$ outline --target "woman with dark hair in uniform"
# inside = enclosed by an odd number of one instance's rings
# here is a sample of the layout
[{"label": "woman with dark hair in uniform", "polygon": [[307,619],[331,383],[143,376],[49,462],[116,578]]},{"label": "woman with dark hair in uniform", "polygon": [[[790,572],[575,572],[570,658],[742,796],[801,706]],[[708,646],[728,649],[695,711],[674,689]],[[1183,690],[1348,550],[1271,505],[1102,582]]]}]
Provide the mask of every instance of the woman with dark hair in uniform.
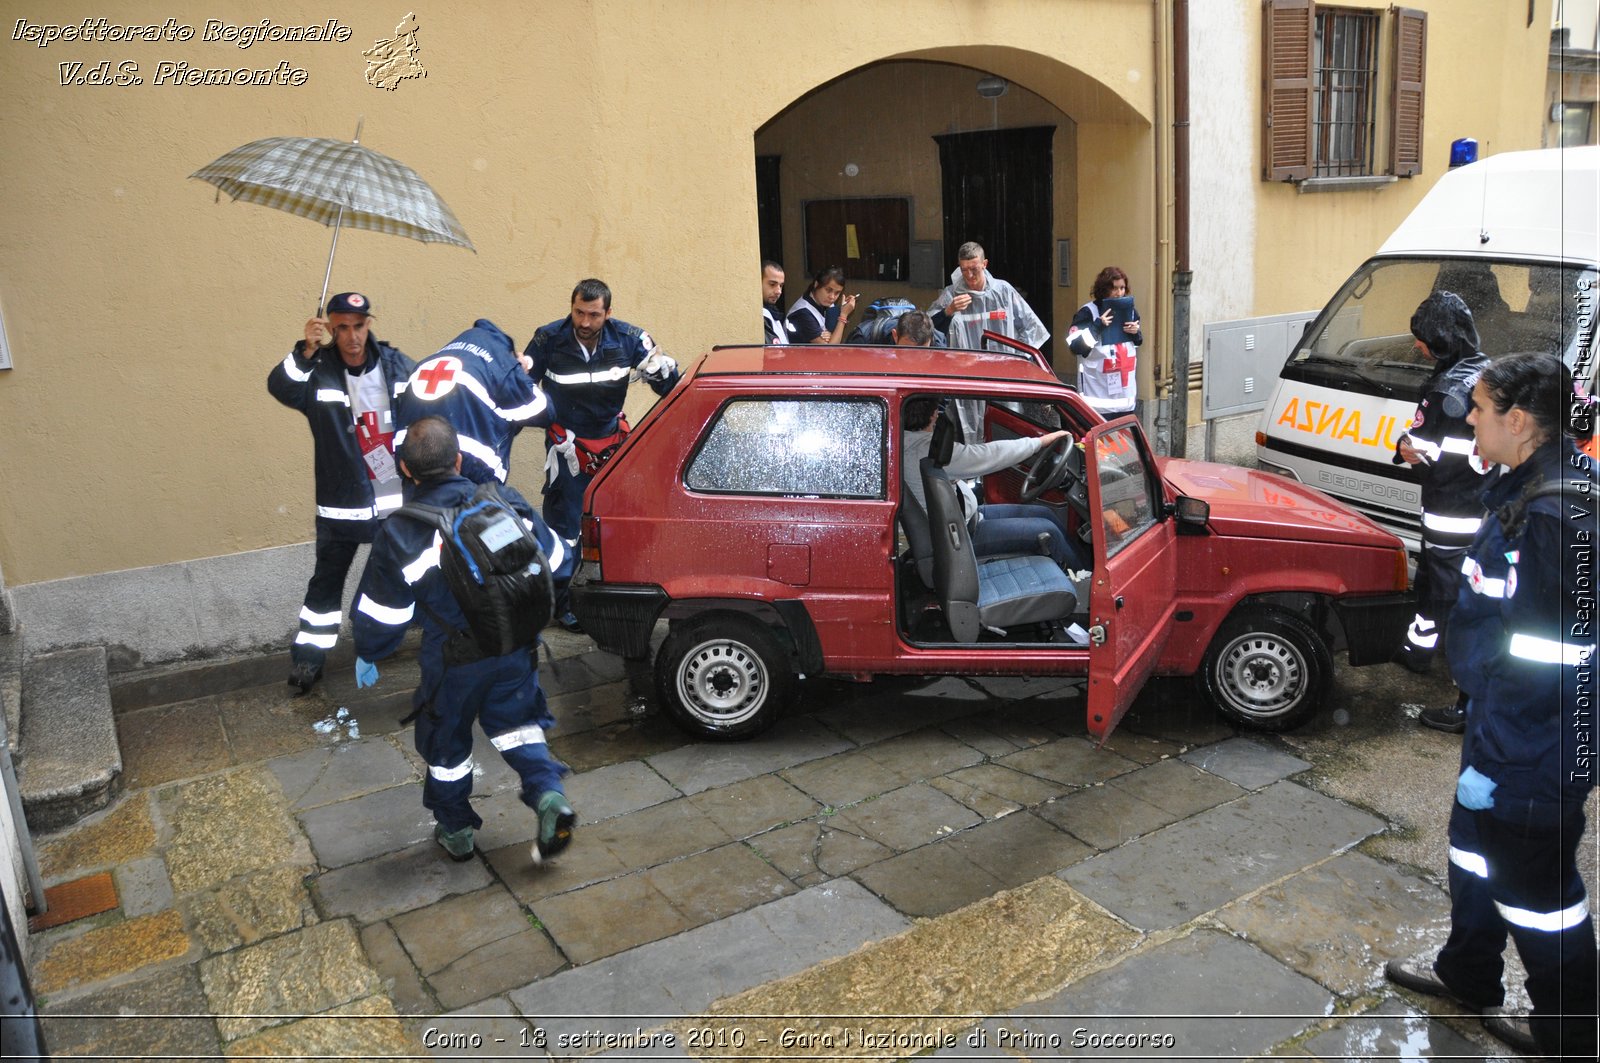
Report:
[{"label": "woman with dark hair in uniform", "polygon": [[1416,991],[1452,998],[1476,1010],[1497,1009],[1503,998],[1502,953],[1509,933],[1528,972],[1526,987],[1533,1006],[1528,1030],[1501,1011],[1486,1011],[1485,1026],[1515,1047],[1557,1058],[1596,1058],[1597,948],[1584,884],[1575,857],[1585,826],[1584,804],[1594,784],[1596,689],[1596,494],[1596,465],[1572,441],[1593,431],[1593,412],[1560,359],[1546,353],[1508,355],[1489,364],[1473,389],[1469,418],[1482,457],[1505,468],[1482,495],[1488,512],[1466,555],[1461,586],[1446,638],[1453,676],[1468,698],[1460,771],[1449,827],[1450,936],[1437,958],[1390,961],[1389,979]]},{"label": "woman with dark hair in uniform", "polygon": [[828,266],[814,276],[805,293],[791,307],[786,318],[790,333],[788,342],[792,344],[813,343],[839,344],[844,337],[848,320],[855,306],[858,295],[844,295],[844,273],[841,267]]}]

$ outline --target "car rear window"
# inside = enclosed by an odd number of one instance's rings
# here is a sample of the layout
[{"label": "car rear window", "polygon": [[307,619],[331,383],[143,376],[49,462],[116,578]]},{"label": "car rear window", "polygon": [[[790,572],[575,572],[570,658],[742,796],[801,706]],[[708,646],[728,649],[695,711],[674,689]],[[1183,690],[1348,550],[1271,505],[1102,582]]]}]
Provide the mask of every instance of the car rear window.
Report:
[{"label": "car rear window", "polygon": [[732,401],[721,409],[684,479],[690,489],[703,492],[883,499],[886,407],[877,399],[826,399],[804,400],[750,399]]}]

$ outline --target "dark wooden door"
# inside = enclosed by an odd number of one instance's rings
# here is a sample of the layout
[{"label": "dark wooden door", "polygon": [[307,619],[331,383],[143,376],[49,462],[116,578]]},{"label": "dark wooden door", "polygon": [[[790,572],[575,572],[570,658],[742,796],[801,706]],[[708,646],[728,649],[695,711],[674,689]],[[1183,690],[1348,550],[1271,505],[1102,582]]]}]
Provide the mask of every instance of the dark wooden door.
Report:
[{"label": "dark wooden door", "polygon": [[[1053,316],[1053,126],[937,135],[942,170],[944,270],[954,270],[957,247],[971,239],[984,247],[991,274],[1014,285],[1053,334],[1055,327]],[[1054,336],[1043,352],[1053,361]]]},{"label": "dark wooden door", "polygon": [[763,259],[784,263],[779,174],[781,157],[774,155],[757,155],[756,160],[756,179],[760,252]]}]

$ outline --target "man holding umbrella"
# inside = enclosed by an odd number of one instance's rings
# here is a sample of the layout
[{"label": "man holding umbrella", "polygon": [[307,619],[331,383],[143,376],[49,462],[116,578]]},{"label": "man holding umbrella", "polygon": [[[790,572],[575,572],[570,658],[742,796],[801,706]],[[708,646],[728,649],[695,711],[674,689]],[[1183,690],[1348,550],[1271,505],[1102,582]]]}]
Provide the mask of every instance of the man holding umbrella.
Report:
[{"label": "man holding umbrella", "polygon": [[[305,415],[313,438],[316,500],[316,558],[291,650],[292,668],[287,682],[301,694],[308,692],[321,676],[326,655],[336,643],[341,622],[344,584],[359,543],[371,543],[381,518],[402,505],[400,477],[393,456],[394,406],[416,364],[395,348],[380,342],[370,333],[371,302],[359,292],[335,294],[327,303],[327,315],[307,320],[303,337],[269,375],[268,390],[277,400]],[[332,338],[332,346],[320,346],[325,333]]]}]

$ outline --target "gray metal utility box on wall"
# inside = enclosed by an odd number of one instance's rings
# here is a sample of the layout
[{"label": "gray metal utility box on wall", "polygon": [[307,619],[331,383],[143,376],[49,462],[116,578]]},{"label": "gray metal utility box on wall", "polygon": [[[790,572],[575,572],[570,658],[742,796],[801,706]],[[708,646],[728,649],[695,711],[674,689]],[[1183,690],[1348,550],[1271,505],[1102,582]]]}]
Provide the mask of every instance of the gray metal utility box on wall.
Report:
[{"label": "gray metal utility box on wall", "polygon": [[1274,392],[1279,371],[1308,324],[1316,318],[1317,310],[1203,324],[1203,354],[1201,360],[1201,418],[1205,426],[1205,460],[1216,460],[1216,419],[1258,412],[1263,409]]},{"label": "gray metal utility box on wall", "polygon": [[1281,367],[1306,327],[1317,315],[1315,310],[1286,314],[1203,324],[1202,412],[1205,420],[1262,410],[1269,398]]}]

